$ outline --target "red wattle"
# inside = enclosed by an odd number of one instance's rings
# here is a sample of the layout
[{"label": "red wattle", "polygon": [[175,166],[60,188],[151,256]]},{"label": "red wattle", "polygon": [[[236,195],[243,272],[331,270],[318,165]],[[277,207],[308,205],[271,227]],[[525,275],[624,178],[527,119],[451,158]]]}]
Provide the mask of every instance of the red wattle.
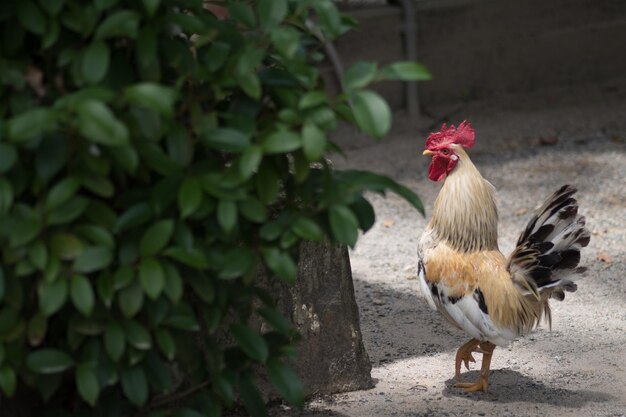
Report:
[{"label": "red wattle", "polygon": [[429,169],[428,175],[429,179],[436,182],[440,181],[446,177],[448,165],[448,160],[444,158],[439,157],[436,155],[432,157]]}]

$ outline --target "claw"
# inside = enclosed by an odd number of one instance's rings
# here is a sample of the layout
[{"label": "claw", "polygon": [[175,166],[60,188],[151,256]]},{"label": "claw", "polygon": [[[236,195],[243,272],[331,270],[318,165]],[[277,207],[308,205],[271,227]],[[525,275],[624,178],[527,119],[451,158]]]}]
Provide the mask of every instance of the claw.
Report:
[{"label": "claw", "polygon": [[470,362],[476,363],[474,362],[476,362],[472,354],[470,352],[466,358],[463,358],[463,362],[467,370],[470,370],[469,363]]},{"label": "claw", "polygon": [[[455,360],[455,374],[457,382],[454,385],[454,387],[463,389],[467,392],[476,392],[480,391],[487,392],[488,386],[488,379],[491,359],[495,345],[489,342],[480,342],[476,339],[472,339],[461,347],[457,352]],[[469,362],[476,362],[472,354],[474,352],[478,352],[483,354],[480,376],[477,382],[471,383],[460,382],[460,373],[461,363],[464,363],[467,369],[469,370]]]},{"label": "claw", "polygon": [[465,390],[465,392],[471,393],[480,391],[487,392],[488,388],[488,382],[487,378],[480,377],[478,381],[474,383],[462,383],[458,382],[454,384],[454,388],[461,388]]},{"label": "claw", "polygon": [[470,362],[476,362],[472,354],[477,348],[480,342],[475,339],[473,339],[468,342],[459,348],[456,354],[455,361],[455,376],[457,381],[460,381],[461,371],[461,364],[462,362],[465,366],[468,371]]}]

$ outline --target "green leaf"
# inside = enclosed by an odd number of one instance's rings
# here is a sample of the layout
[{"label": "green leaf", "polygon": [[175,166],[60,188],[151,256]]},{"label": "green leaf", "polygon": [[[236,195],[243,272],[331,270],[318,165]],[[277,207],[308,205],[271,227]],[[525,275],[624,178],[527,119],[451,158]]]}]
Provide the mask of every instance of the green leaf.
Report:
[{"label": "green leaf", "polygon": [[45,203],[45,208],[49,211],[67,202],[76,193],[80,186],[80,181],[74,177],[68,177],[58,182],[52,189],[51,189],[46,198]]},{"label": "green leaf", "polygon": [[148,256],[157,254],[165,247],[171,238],[174,230],[174,224],[172,220],[162,220],[149,227],[143,235],[140,244],[140,252],[142,256]]},{"label": "green leaf", "polygon": [[278,27],[270,32],[271,41],[279,52],[286,57],[292,59],[298,49],[300,42],[300,32],[290,27]]},{"label": "green leaf", "polygon": [[177,308],[164,322],[166,325],[180,330],[197,332],[200,328],[193,311],[187,304],[181,303],[177,307]]},{"label": "green leaf", "polygon": [[250,144],[250,136],[242,132],[242,131],[230,128],[217,128],[219,129],[214,129],[207,132],[202,136],[202,142],[208,146],[219,150],[230,151],[240,151],[246,149]]},{"label": "green leaf", "polygon": [[112,262],[112,252],[110,248],[105,246],[93,246],[85,249],[75,260],[72,267],[74,271],[82,273],[89,273],[100,270],[107,267]]},{"label": "green leaf", "polygon": [[139,67],[143,68],[147,68],[154,64],[157,58],[157,50],[158,48],[157,43],[158,37],[156,32],[153,28],[148,26],[149,27],[143,27],[140,32],[135,47],[135,53]]},{"label": "green leaf", "polygon": [[112,197],[115,191],[115,187],[110,179],[100,175],[86,175],[81,178],[81,184],[88,190],[97,195],[101,197],[108,198]]},{"label": "green leaf", "polygon": [[84,102],[77,110],[78,118],[78,128],[81,134],[88,139],[96,143],[112,146],[118,146],[128,144],[129,134],[126,125],[119,121],[111,111],[104,103],[94,100],[89,100]]},{"label": "green leaf", "polygon": [[288,10],[288,5],[286,0],[258,0],[258,6],[259,20],[261,28],[265,31],[269,32],[274,29],[286,17]]},{"label": "green leaf", "polygon": [[66,224],[71,222],[80,216],[85,211],[90,201],[80,196],[75,196],[66,203],[49,212],[47,218],[48,226]]},{"label": "green leaf", "polygon": [[324,154],[326,146],[326,139],[323,131],[314,123],[307,122],[303,125],[302,132],[302,141],[304,154],[309,161],[314,162],[319,160]]},{"label": "green leaf", "polygon": [[136,84],[126,88],[125,91],[125,97],[129,102],[141,105],[158,112],[165,116],[169,117],[173,114],[174,106],[178,95],[175,89],[154,83],[144,82],[145,83]]},{"label": "green leaf", "polygon": [[65,0],[43,0],[39,2],[41,6],[49,15],[54,16],[58,15],[59,13],[63,8],[63,7]]},{"label": "green leaf", "polygon": [[277,198],[280,188],[280,180],[272,166],[268,164],[262,164],[256,177],[256,189],[259,197],[265,204],[271,204]]},{"label": "green leaf", "polygon": [[143,305],[144,295],[143,289],[139,282],[135,282],[118,293],[118,302],[120,310],[125,317],[130,318],[136,315],[141,309]]},{"label": "green leaf", "polygon": [[30,0],[23,0],[16,3],[16,12],[18,20],[23,27],[29,31],[38,35],[42,35],[45,33],[46,23],[46,17],[37,4]]},{"label": "green leaf", "polygon": [[186,178],[183,182],[179,190],[178,197],[178,205],[181,217],[185,218],[194,213],[201,204],[203,196],[201,184],[197,178]]},{"label": "green leaf", "polygon": [[231,332],[240,347],[249,357],[258,362],[265,363],[269,355],[269,348],[264,338],[259,334],[245,325],[236,323],[236,324],[231,325]]},{"label": "green leaf", "polygon": [[110,274],[106,273],[104,274],[100,274],[97,281],[97,291],[99,299],[100,299],[108,310],[111,307],[114,295],[114,287],[113,276]]},{"label": "green leaf", "polygon": [[112,181],[104,176],[96,175],[86,175],[81,178],[81,183],[85,189],[100,197],[109,198],[113,196],[115,192],[115,187]]},{"label": "green leaf", "polygon": [[232,250],[226,253],[223,258],[223,265],[219,272],[219,278],[224,279],[233,279],[242,276],[252,268],[254,264],[255,258],[254,252],[247,248],[240,247]]},{"label": "green leaf", "polygon": [[37,108],[24,112],[10,119],[7,123],[7,135],[9,140],[15,142],[23,142],[33,138],[45,132],[49,132],[57,127],[57,117],[56,112],[51,109],[43,107]]},{"label": "green leaf", "polygon": [[139,164],[139,157],[136,150],[132,147],[128,145],[123,145],[110,148],[107,150],[110,154],[115,162],[123,169],[128,173],[134,174]]},{"label": "green leaf", "polygon": [[113,286],[115,291],[121,290],[121,289],[125,288],[132,283],[134,279],[134,275],[133,268],[128,265],[124,265],[119,268],[115,273],[113,277]]},{"label": "green leaf", "polygon": [[133,228],[141,225],[145,223],[150,220],[153,214],[151,206],[147,203],[139,203],[134,205],[129,208],[119,216],[117,223],[115,228],[118,232]]},{"label": "green leaf", "polygon": [[17,159],[17,152],[14,146],[6,143],[0,143],[0,174],[4,174],[12,168],[15,163]]},{"label": "green leaf", "polygon": [[226,403],[227,407],[231,407],[235,400],[235,395],[233,387],[231,383],[227,378],[222,375],[216,375],[212,380],[214,389],[217,393]]},{"label": "green leaf", "polygon": [[264,153],[270,154],[290,152],[298,149],[303,145],[299,135],[290,131],[278,131],[267,136],[263,142],[262,146]]},{"label": "green leaf", "polygon": [[265,307],[260,307],[257,311],[266,322],[279,332],[284,334],[288,334],[294,331],[294,326],[289,322],[290,321],[273,308]]},{"label": "green leaf", "polygon": [[387,190],[392,191],[402,197],[424,215],[424,209],[421,201],[417,195],[411,190],[388,177],[370,172],[355,170],[337,171],[339,182],[350,187],[351,189],[360,191],[365,190],[380,192]]},{"label": "green leaf", "polygon": [[0,309],[0,333],[4,334],[8,332],[17,328],[21,327],[19,323],[20,320],[19,313],[16,309],[8,306]]},{"label": "green leaf", "polygon": [[54,235],[53,235],[49,243],[52,254],[57,257],[64,260],[72,260],[81,255],[84,249],[84,246],[82,241],[74,235],[66,233],[59,233]]},{"label": "green leaf", "polygon": [[262,251],[263,258],[266,264],[270,269],[274,273],[280,278],[290,283],[295,282],[297,275],[297,266],[289,254],[274,247],[267,248],[263,248]]},{"label": "green leaf", "polygon": [[89,280],[84,275],[74,275],[70,281],[70,293],[72,300],[78,311],[79,311],[85,316],[89,317],[93,311],[95,300],[93,289]]},{"label": "green leaf", "polygon": [[343,77],[343,87],[348,92],[365,87],[375,79],[377,75],[377,64],[370,62],[359,61],[350,67],[345,73]]},{"label": "green leaf", "polygon": [[267,218],[267,210],[266,206],[257,199],[253,198],[248,198],[248,199],[241,201],[238,206],[239,210],[244,217],[249,220],[256,223],[260,223],[264,222]]},{"label": "green leaf", "polygon": [[345,30],[341,20],[341,15],[332,1],[328,0],[316,0],[314,5],[319,21],[319,25],[324,29],[326,36],[332,39],[342,34]]},{"label": "green leaf", "polygon": [[121,381],[123,392],[132,404],[138,407],[142,406],[146,401],[148,397],[148,382],[144,372],[138,365],[130,368],[123,368],[121,372]]},{"label": "green leaf", "polygon": [[104,42],[100,41],[96,41],[89,46],[84,52],[82,58],[82,63],[81,67],[83,79],[89,83],[94,84],[99,82],[104,78],[108,71],[110,58],[110,53],[108,45]]},{"label": "green leaf", "polygon": [[324,104],[328,103],[328,96],[325,92],[321,91],[312,91],[308,92],[301,97],[298,103],[298,108],[302,110],[313,108]]},{"label": "green leaf", "polygon": [[329,221],[332,233],[334,237],[338,242],[354,247],[358,237],[358,220],[349,208],[343,205],[334,205],[329,208]]},{"label": "green leaf", "polygon": [[39,308],[46,316],[50,316],[59,310],[66,302],[68,293],[68,289],[67,280],[61,279],[51,283],[45,281],[40,283],[38,288]]},{"label": "green leaf", "polygon": [[41,240],[38,240],[30,245],[28,252],[28,259],[35,267],[41,271],[45,269],[48,259],[48,255],[47,248]]},{"label": "green leaf", "polygon": [[110,358],[115,362],[118,362],[124,353],[126,345],[126,340],[123,329],[117,322],[113,321],[108,324],[105,330],[104,337],[104,343],[105,349]]},{"label": "green leaf", "polygon": [[100,226],[94,225],[84,225],[78,227],[75,229],[78,234],[95,244],[108,247],[112,249],[115,247],[115,242],[113,237],[111,233],[106,229]]},{"label": "green leaf", "polygon": [[136,321],[132,320],[127,321],[123,322],[123,328],[125,335],[126,339],[130,345],[137,349],[142,350],[149,350],[152,345],[152,341],[149,332],[140,324]]},{"label": "green leaf", "polygon": [[17,205],[15,208],[16,213],[9,221],[6,227],[6,231],[9,237],[11,247],[21,246],[28,243],[37,237],[41,231],[42,227],[41,219],[39,214],[27,206]]},{"label": "green leaf", "polygon": [[49,349],[40,349],[29,354],[26,358],[26,364],[29,369],[37,373],[44,374],[49,374],[58,373],[73,367],[74,366],[74,362],[68,354],[60,350],[48,348]]},{"label": "green leaf", "polygon": [[370,91],[356,91],[351,94],[352,106],[353,113],[358,126],[365,132],[378,139],[382,138],[389,130],[391,126],[391,112],[388,105],[377,93]]},{"label": "green leaf", "polygon": [[302,382],[294,371],[279,361],[278,359],[272,358],[267,362],[267,369],[270,380],[284,398],[290,403],[294,405],[301,405],[304,400],[304,387]]},{"label": "green leaf", "polygon": [[[28,322],[27,332],[28,340],[31,346],[39,346],[44,339],[47,332],[47,320],[45,316],[42,312],[39,311],[33,315]],[[0,363],[2,362],[0,359]]]},{"label": "green leaf", "polygon": [[62,168],[66,165],[67,155],[67,144],[64,137],[56,135],[48,135],[43,137],[37,148],[35,155],[35,170],[38,177],[39,178],[46,182],[50,180]]},{"label": "green leaf", "polygon": [[58,258],[54,256],[50,256],[48,262],[48,263],[44,272],[43,277],[46,282],[50,283],[54,282],[57,278],[59,274],[61,268],[61,264]]},{"label": "green leaf", "polygon": [[178,247],[173,247],[167,249],[164,254],[181,263],[188,266],[199,269],[205,269],[209,267],[209,264],[205,256],[202,252],[195,248],[189,249],[185,249]]},{"label": "green leaf", "polygon": [[13,204],[13,200],[14,196],[13,193],[13,189],[11,183],[4,178],[0,178],[0,214],[3,215],[9,212],[10,209]]},{"label": "green leaf", "polygon": [[[172,417],[205,417],[209,416],[211,417],[219,415],[217,412],[207,414],[196,411],[196,410],[184,408],[185,409],[177,409],[177,410],[173,412]],[[214,405],[217,406],[216,402]]]},{"label": "green leaf", "polygon": [[183,291],[183,284],[182,279],[178,271],[172,264],[168,262],[164,262],[163,265],[165,276],[165,286],[164,291],[168,298],[175,304],[179,302],[182,297]]},{"label": "green leaf", "polygon": [[256,22],[255,16],[253,11],[249,5],[242,1],[228,1],[227,6],[229,15],[244,25],[249,28],[253,28],[255,26]]},{"label": "green leaf", "polygon": [[120,10],[108,16],[99,26],[95,34],[95,39],[100,40],[111,37],[122,37],[126,36],[134,39],[137,35],[140,17],[139,13],[128,10]]},{"label": "green leaf", "polygon": [[247,411],[251,417],[266,417],[268,416],[265,402],[261,396],[253,381],[253,378],[251,374],[246,374],[240,377],[238,382],[240,395]]},{"label": "green leaf", "polygon": [[58,20],[49,20],[49,23],[47,27],[46,32],[42,38],[42,49],[44,50],[49,48],[55,44],[59,37],[60,31],[60,26]]},{"label": "green leaf", "polygon": [[[0,302],[2,302],[4,298],[6,291],[7,284],[7,280],[5,275],[4,270],[0,264]],[[0,355],[0,364],[3,363],[1,359],[2,355]],[[1,346],[0,349],[2,349]]]},{"label": "green leaf", "polygon": [[424,81],[432,79],[432,75],[426,67],[418,63],[410,61],[405,61],[401,62],[396,62],[384,68],[380,72],[381,79],[388,80],[417,81]]},{"label": "green leaf", "polygon": [[17,385],[17,380],[15,372],[10,366],[6,365],[2,365],[0,368],[0,388],[9,399],[14,395]]},{"label": "green leaf", "polygon": [[173,360],[175,356],[176,352],[176,346],[175,341],[171,334],[168,330],[164,329],[157,329],[155,333],[157,343],[160,349],[168,360]]},{"label": "green leaf", "polygon": [[237,223],[237,206],[234,202],[230,201],[220,200],[217,206],[217,216],[218,222],[224,231],[228,234],[232,232]]},{"label": "green leaf", "polygon": [[142,0],[145,9],[149,16],[152,17],[154,16],[160,4],[160,0]]},{"label": "green leaf", "polygon": [[205,275],[201,273],[189,273],[186,277],[187,280],[191,285],[194,291],[198,296],[203,301],[208,304],[212,303],[215,299],[215,289],[212,282],[210,278]]},{"label": "green leaf", "polygon": [[146,294],[153,300],[157,299],[165,287],[165,278],[162,266],[156,259],[149,258],[142,261],[139,267],[139,279]]},{"label": "green leaf", "polygon": [[80,395],[86,402],[92,406],[95,406],[100,392],[100,386],[92,364],[85,363],[78,366],[76,370],[76,386]]},{"label": "green leaf", "polygon": [[258,168],[262,159],[263,155],[262,149],[258,146],[248,146],[242,154],[240,160],[239,167],[239,171],[242,177],[242,178],[246,179],[253,175]]},{"label": "green leaf", "polygon": [[365,232],[369,230],[374,225],[376,218],[374,210],[370,203],[362,196],[358,196],[354,202],[350,206],[350,208],[353,212],[357,218],[360,228]]},{"label": "green leaf", "polygon": [[262,90],[261,84],[259,78],[256,74],[251,71],[240,73],[235,74],[240,86],[245,93],[252,99],[259,100],[261,96]]},{"label": "green leaf", "polygon": [[291,227],[294,233],[304,239],[316,241],[322,240],[324,236],[324,232],[316,222],[310,219],[303,217],[298,217],[294,222]]}]

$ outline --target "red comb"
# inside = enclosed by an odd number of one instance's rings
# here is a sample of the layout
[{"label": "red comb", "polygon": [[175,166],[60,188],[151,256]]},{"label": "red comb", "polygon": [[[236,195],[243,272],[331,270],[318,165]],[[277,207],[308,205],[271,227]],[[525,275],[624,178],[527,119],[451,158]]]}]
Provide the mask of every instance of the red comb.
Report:
[{"label": "red comb", "polygon": [[475,131],[467,121],[463,121],[456,129],[452,124],[448,129],[445,123],[443,124],[440,132],[432,133],[428,136],[426,143],[426,149],[430,149],[438,147],[445,144],[459,144],[465,148],[469,148],[473,146],[475,142]]}]

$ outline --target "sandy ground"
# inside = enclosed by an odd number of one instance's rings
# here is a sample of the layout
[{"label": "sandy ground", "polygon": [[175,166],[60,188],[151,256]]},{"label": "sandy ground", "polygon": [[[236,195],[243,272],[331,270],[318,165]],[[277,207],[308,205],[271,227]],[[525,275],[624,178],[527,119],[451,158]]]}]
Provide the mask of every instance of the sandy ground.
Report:
[{"label": "sandy ground", "polygon": [[[578,282],[578,292],[566,296],[565,302],[553,302],[553,330],[544,327],[504,348],[497,348],[493,358],[489,394],[468,394],[452,387],[455,350],[469,338],[449,325],[421,299],[416,273],[416,241],[428,221],[397,196],[369,196],[377,212],[377,224],[361,238],[351,257],[364,341],[371,359],[376,386],[370,390],[342,394],[311,400],[301,412],[282,406],[271,411],[276,416],[551,416],[626,416],[626,88],[605,85],[579,94],[561,91],[456,107],[452,121],[471,120],[477,132],[477,144],[470,156],[486,178],[497,187],[500,216],[500,249],[508,255],[534,208],[564,182],[578,186],[580,207],[593,234],[590,245],[584,252],[582,263],[590,268]],[[389,174],[421,195],[428,213],[440,186],[427,180],[427,160],[420,156],[426,134],[404,129],[379,145],[353,136],[360,143],[347,143],[349,160],[336,162],[339,167],[365,168]],[[473,381],[478,375],[476,364],[464,377]]]}]

